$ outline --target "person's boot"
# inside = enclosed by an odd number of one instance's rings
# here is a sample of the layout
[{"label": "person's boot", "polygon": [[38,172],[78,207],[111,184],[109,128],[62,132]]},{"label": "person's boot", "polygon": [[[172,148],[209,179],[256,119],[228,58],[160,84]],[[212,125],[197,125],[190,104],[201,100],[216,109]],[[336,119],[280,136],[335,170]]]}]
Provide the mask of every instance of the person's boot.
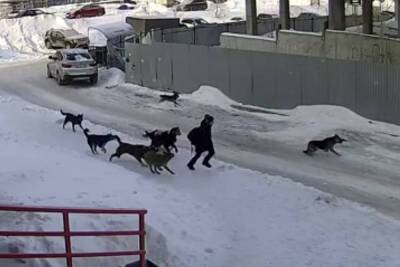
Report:
[{"label": "person's boot", "polygon": [[212,167],[209,162],[203,162],[202,164],[208,168],[211,168]]}]

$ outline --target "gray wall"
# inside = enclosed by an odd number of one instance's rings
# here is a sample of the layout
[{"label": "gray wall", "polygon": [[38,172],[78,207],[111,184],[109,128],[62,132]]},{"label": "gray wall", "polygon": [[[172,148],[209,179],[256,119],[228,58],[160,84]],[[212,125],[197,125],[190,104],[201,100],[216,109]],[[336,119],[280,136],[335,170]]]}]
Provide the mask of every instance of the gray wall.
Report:
[{"label": "gray wall", "polygon": [[197,46],[180,44],[157,43],[149,45],[126,43],[128,62],[126,70],[127,81],[152,88],[168,88],[187,93],[195,91],[202,85],[208,85],[216,87],[233,99],[243,103],[272,108],[292,108],[298,105],[327,104],[344,106],[368,118],[400,124],[400,66],[384,64],[299,56],[264,52],[246,51],[215,47]]},{"label": "gray wall", "polygon": [[337,59],[363,61],[375,63],[400,64],[400,40],[359,33],[327,30],[324,34],[319,34],[306,32],[286,31],[279,31],[277,40],[269,39],[264,37],[225,33],[221,34],[221,47],[244,50],[290,54]]}]

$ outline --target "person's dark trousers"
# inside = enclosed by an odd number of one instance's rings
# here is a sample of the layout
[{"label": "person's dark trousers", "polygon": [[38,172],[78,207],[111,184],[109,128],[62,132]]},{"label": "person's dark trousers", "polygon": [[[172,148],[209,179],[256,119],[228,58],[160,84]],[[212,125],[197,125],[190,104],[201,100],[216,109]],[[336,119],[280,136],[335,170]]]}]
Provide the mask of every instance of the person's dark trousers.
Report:
[{"label": "person's dark trousers", "polygon": [[195,155],[190,161],[187,165],[190,168],[188,169],[194,170],[194,166],[197,161],[201,156],[202,153],[204,152],[208,152],[207,156],[205,157],[203,161],[203,165],[208,166],[206,167],[211,167],[211,165],[209,163],[210,159],[215,155],[215,151],[213,147],[209,148],[211,149],[205,150],[200,150],[196,149],[196,153]]},{"label": "person's dark trousers", "polygon": [[203,161],[203,165],[208,166],[206,167],[211,167],[211,165],[209,163],[210,159],[215,155],[215,151],[213,147],[211,147],[208,151],[207,149],[208,153],[206,157],[205,157]]}]

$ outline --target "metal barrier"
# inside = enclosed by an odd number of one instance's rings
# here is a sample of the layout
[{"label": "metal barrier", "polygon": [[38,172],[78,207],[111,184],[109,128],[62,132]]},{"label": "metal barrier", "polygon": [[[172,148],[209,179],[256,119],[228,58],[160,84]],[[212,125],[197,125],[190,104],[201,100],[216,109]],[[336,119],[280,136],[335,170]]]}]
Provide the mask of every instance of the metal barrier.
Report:
[{"label": "metal barrier", "polygon": [[[66,258],[66,267],[73,267],[72,260],[74,258],[103,257],[118,256],[140,256],[140,267],[145,267],[146,258],[145,257],[146,252],[145,247],[145,215],[148,210],[124,209],[111,209],[79,208],[51,207],[38,207],[18,206],[0,205],[0,211],[25,212],[58,213],[63,215],[63,231],[0,231],[0,236],[39,237],[64,237],[65,243],[65,253],[0,253],[0,259],[22,259],[45,258]],[[69,214],[131,214],[138,215],[139,219],[139,230],[131,231],[71,231],[70,226]],[[136,236],[139,235],[139,251],[98,252],[78,253],[72,252],[71,237],[107,236]]]}]

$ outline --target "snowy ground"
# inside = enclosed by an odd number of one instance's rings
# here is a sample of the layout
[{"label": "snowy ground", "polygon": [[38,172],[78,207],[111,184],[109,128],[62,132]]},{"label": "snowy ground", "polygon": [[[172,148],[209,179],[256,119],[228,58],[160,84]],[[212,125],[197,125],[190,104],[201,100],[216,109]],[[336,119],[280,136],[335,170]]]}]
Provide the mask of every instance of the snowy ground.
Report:
[{"label": "snowy ground", "polygon": [[[148,209],[147,223],[151,238],[148,242],[150,258],[164,266],[189,267],[212,266],[336,266],[396,266],[400,264],[399,222],[382,216],[372,210],[277,176],[273,176],[245,169],[220,161],[214,161],[214,169],[199,168],[193,173],[186,169],[185,164],[190,155],[188,150],[182,149],[170,165],[177,175],[173,176],[166,174],[157,177],[127,156],[110,164],[107,159],[117,144],[109,143],[107,155],[92,156],[81,131],[75,134],[69,129],[63,130],[61,126],[62,118],[59,113],[36,106],[9,95],[0,93],[0,144],[4,153],[0,154],[2,165],[0,176],[1,183],[0,198],[3,203],[46,205],[127,207]],[[0,219],[1,227],[19,227],[23,229],[57,229],[61,219],[42,215],[19,215],[3,213]],[[22,239],[3,239],[0,243],[0,249],[4,251],[17,248],[21,251],[62,250],[62,240],[51,240],[36,239],[22,244]],[[132,243],[125,239],[74,240],[74,251],[128,248]],[[110,226],[125,229],[129,225],[126,218],[76,218],[73,229],[106,229]],[[108,128],[85,121],[84,125],[97,133],[117,132],[124,140],[134,143],[142,143],[146,140],[135,139]],[[91,261],[91,266],[115,266],[126,263],[127,258],[112,263]],[[33,262],[21,263],[12,261],[0,266],[48,266]],[[77,266],[88,266],[88,262],[77,261]],[[52,261],[50,266],[64,266],[60,262]],[[192,95],[192,99],[202,101],[200,95]]]},{"label": "snowy ground", "polygon": [[[48,53],[43,44],[43,33],[50,27],[71,27],[83,33],[92,25],[123,20],[129,12],[158,15],[202,16],[212,21],[221,21],[244,13],[244,1],[229,1],[222,16],[216,19],[212,5],[209,11],[180,14],[154,4],[140,4],[136,11],[117,11],[113,5],[108,5],[106,17],[65,21],[64,14],[70,7],[51,8],[52,16],[0,21],[0,102],[0,143],[5,153],[0,153],[2,165],[0,172],[0,203],[48,205],[125,207],[150,209],[147,219],[149,235],[148,244],[150,258],[163,266],[177,267],[296,266],[400,266],[400,222],[400,127],[363,118],[343,108],[326,106],[300,107],[293,110],[269,110],[241,105],[228,99],[215,89],[206,87],[190,95],[182,95],[181,107],[174,107],[166,103],[158,104],[158,92],[137,86],[124,84],[124,75],[116,70],[102,70],[97,88],[78,83],[60,88],[54,81],[45,78],[45,61],[36,59]],[[204,113],[211,113],[217,119],[213,132],[218,161],[214,161],[215,168],[211,170],[200,168],[194,174],[185,169],[185,164],[189,157],[189,145],[183,135],[178,142],[181,151],[170,165],[178,175],[153,176],[128,156],[110,163],[106,160],[117,144],[109,144],[108,155],[92,156],[82,134],[61,129],[60,113],[30,103],[56,109],[61,108],[75,112],[83,112],[91,122],[84,122],[93,132],[104,133],[111,131],[134,143],[145,143],[141,136],[144,129],[165,128],[179,125],[185,133],[197,124]],[[19,215],[8,213],[0,217],[0,227],[18,226],[24,229],[54,229],[59,226],[59,218],[31,214]],[[343,157],[320,153],[311,159],[300,153],[311,138],[322,138],[337,132],[350,141],[336,148]],[[0,250],[40,251],[46,249],[63,250],[61,241],[37,239],[22,243],[23,239],[0,239]],[[100,218],[95,216],[88,219],[76,218],[75,229],[125,229],[133,224],[125,218]],[[106,239],[101,242],[79,239],[74,248],[78,251],[128,248],[133,244],[125,239]],[[61,262],[29,262],[25,264],[12,261],[0,263],[0,267],[35,266],[63,266]],[[122,258],[119,262],[76,262],[83,266],[115,266],[129,261]],[[265,13],[275,13],[278,2],[260,3]],[[304,1],[298,0],[293,12],[313,10]],[[32,60],[27,64],[10,63],[21,60]]]}]

